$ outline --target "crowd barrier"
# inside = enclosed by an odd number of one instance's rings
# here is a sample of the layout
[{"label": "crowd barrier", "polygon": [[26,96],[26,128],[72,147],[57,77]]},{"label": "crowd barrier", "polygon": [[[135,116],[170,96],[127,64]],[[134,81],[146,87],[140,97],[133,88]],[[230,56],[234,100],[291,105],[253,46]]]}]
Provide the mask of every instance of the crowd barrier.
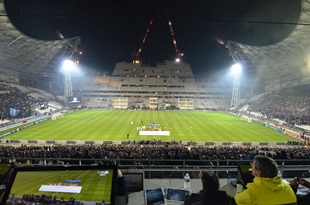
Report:
[{"label": "crowd barrier", "polygon": [[113,145],[132,145],[145,144],[168,145],[174,145],[182,143],[182,145],[189,146],[204,146],[208,147],[217,146],[235,146],[250,147],[252,146],[269,147],[294,146],[294,147],[299,146],[304,146],[305,144],[301,142],[290,144],[286,142],[203,142],[185,141],[179,142],[157,141],[155,142],[150,140],[144,141],[132,141],[128,140],[124,141],[93,141],[59,140],[0,140],[0,144],[7,144],[14,145],[18,146],[23,144],[36,145]]},{"label": "crowd barrier", "polygon": [[[199,178],[199,173],[206,171],[215,172],[222,178],[228,178],[237,174],[237,168],[238,164],[250,164],[253,160],[206,160],[184,159],[151,159],[153,160],[145,159],[111,159],[67,158],[16,158],[0,157],[1,162],[18,163],[16,164],[32,161],[31,166],[40,166],[59,165],[74,166],[78,165],[83,166],[95,165],[100,164],[113,165],[118,164],[120,169],[127,171],[124,172],[144,172],[146,178],[180,178],[184,177],[184,173],[190,173],[192,178]],[[305,177],[310,178],[310,159],[297,160],[297,159],[292,160],[276,159],[278,167],[282,174],[283,178]],[[31,164],[27,164],[28,167]]]}]

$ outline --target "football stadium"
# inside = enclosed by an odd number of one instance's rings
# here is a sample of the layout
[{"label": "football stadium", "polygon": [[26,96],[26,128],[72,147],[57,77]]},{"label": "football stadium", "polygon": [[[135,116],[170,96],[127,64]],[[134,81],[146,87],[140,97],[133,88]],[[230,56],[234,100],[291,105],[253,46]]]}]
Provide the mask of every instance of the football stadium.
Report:
[{"label": "football stadium", "polygon": [[[57,30],[58,40],[39,40],[22,33],[11,21],[10,15],[6,10],[6,1],[0,1],[0,41],[1,45],[0,66],[0,98],[1,102],[0,147],[1,172],[0,183],[7,188],[1,190],[1,204],[89,204],[141,205],[146,204],[183,204],[184,198],[180,199],[176,196],[169,198],[167,189],[176,189],[175,193],[184,194],[183,176],[188,172],[191,178],[191,193],[195,193],[202,189],[200,178],[203,172],[214,172],[219,176],[220,188],[234,197],[237,183],[242,182],[245,188],[248,182],[253,181],[253,175],[247,182],[244,176],[249,170],[255,155],[263,155],[273,159],[277,162],[280,177],[289,179],[294,177],[309,178],[310,112],[309,56],[310,48],[309,31],[310,15],[310,1],[300,0],[300,17],[287,36],[279,41],[263,46],[249,45],[216,37],[216,43],[225,49],[233,62],[225,74],[221,73],[211,78],[195,75],[190,64],[182,61],[183,54],[179,49],[173,27],[173,20],[167,15],[167,23],[175,52],[175,57],[161,62],[145,62],[141,57],[142,49],[155,20],[151,19],[138,48],[131,55],[131,59],[115,63],[112,73],[83,71],[83,67],[80,62],[83,38],[79,36],[67,38]],[[117,184],[118,170],[122,172],[129,192],[119,192]]]}]

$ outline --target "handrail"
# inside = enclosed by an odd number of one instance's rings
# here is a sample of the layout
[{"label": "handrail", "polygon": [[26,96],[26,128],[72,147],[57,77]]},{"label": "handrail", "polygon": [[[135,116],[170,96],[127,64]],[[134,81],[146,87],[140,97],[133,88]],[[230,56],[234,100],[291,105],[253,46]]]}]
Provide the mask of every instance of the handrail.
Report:
[{"label": "handrail", "polygon": [[[12,162],[16,164],[22,164],[43,165],[77,165],[86,166],[98,164],[117,164],[121,168],[128,169],[132,168],[136,168],[153,171],[171,170],[175,171],[190,170],[196,171],[201,169],[206,170],[219,171],[234,170],[236,171],[238,164],[250,164],[252,160],[206,160],[184,159],[97,159],[75,158],[32,158],[0,157],[1,162]],[[310,170],[310,159],[296,159],[292,160],[284,159],[276,159],[280,171],[287,170]]]},{"label": "handrail", "polygon": [[[210,172],[214,172],[221,178],[225,178],[229,179],[237,177],[237,164],[250,164],[251,160],[204,160],[182,159],[171,159],[167,160],[159,159],[100,159],[69,158],[16,158],[0,157],[1,163],[10,162],[16,164],[16,166],[53,166],[57,165],[62,166],[74,166],[78,165],[83,166],[94,166],[103,164],[108,165],[113,165],[117,164],[124,172],[140,172],[144,173],[144,179],[161,178],[182,178],[186,173],[190,173],[191,177],[195,178],[199,178],[202,172],[208,171]],[[303,177],[310,177],[310,159],[304,160],[288,160],[276,160],[279,170],[284,178]]]},{"label": "handrail", "polygon": [[[60,158],[62,157],[56,158],[26,158],[16,157],[12,156],[14,157],[0,157],[0,160],[7,160],[11,159],[20,160],[55,160],[74,161],[78,160],[87,161],[111,161],[128,162],[133,161],[138,162],[136,161],[145,162],[190,162],[192,163],[197,162],[206,163],[204,162],[221,163],[226,162],[226,164],[239,163],[244,163],[242,164],[250,163],[253,161],[251,160],[225,160],[213,159],[209,160],[193,159],[144,159],[140,158],[128,159],[123,159],[113,158],[109,159],[99,158]],[[291,164],[293,164],[291,163],[304,165],[309,164],[310,166],[310,159],[273,159],[278,163]]]}]

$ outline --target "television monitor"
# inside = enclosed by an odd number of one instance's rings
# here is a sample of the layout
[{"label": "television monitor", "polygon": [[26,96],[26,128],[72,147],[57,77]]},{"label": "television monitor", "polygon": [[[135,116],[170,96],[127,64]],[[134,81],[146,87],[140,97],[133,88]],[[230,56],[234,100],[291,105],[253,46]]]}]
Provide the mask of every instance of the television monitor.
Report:
[{"label": "television monitor", "polygon": [[32,200],[41,201],[43,205],[45,200],[59,203],[63,202],[77,205],[82,204],[95,205],[100,204],[104,201],[106,205],[113,205],[115,202],[115,194],[117,170],[117,166],[103,166],[98,166],[23,166],[14,168],[1,204],[9,203],[13,200],[19,202],[34,201]]},{"label": "television monitor", "polygon": [[163,188],[157,188],[153,189],[146,189],[145,192],[145,200],[147,205],[165,205],[167,204],[165,199],[164,194]]},{"label": "television monitor", "polygon": [[237,177],[237,181],[241,184],[242,184],[245,189],[247,184],[247,183],[252,182],[253,182],[254,176],[252,174],[251,167],[252,166],[248,164],[246,165],[242,164],[238,164]]},{"label": "television monitor", "polygon": [[12,163],[0,163],[0,184],[3,184],[8,177],[11,171],[12,171],[13,165]]},{"label": "television monitor", "polygon": [[180,189],[168,187],[167,190],[166,195],[168,203],[169,202],[185,202],[183,201],[187,198],[186,197],[191,195],[191,191],[189,190],[184,189]]},{"label": "television monitor", "polygon": [[123,174],[125,181],[126,187],[128,192],[132,193],[133,192],[138,192],[143,190],[144,186],[144,174],[142,173],[123,173]]},{"label": "television monitor", "polygon": [[0,202],[1,202],[6,190],[7,184],[8,186],[9,179],[11,175],[11,173],[13,169],[13,164],[9,163],[0,163]]},{"label": "television monitor", "polygon": [[82,102],[81,98],[82,100],[81,96],[68,96],[68,103],[71,104],[78,104]]}]

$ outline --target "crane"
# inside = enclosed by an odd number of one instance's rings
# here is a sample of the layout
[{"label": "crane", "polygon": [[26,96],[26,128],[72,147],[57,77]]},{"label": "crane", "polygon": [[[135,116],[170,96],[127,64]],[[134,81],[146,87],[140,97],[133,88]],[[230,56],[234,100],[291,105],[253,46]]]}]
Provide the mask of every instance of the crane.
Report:
[{"label": "crane", "polygon": [[181,57],[184,55],[184,54],[179,51],[176,40],[174,31],[173,29],[171,20],[167,12],[167,19],[171,34],[173,43],[177,56],[175,60],[175,61],[179,62]]},{"label": "crane", "polygon": [[[142,48],[146,40],[148,33],[149,33],[154,20],[153,17],[150,21],[145,33],[145,34],[141,42],[140,43],[138,50],[137,51],[135,46],[131,54],[133,62],[134,63],[138,64],[140,63],[140,59],[139,57],[142,50]],[[176,40],[174,31],[172,26],[172,22],[168,14],[167,15],[167,20],[169,27],[172,38],[172,40],[176,54],[176,58],[175,61],[179,62],[181,57],[184,55],[184,54],[179,51]]]},{"label": "crane", "polygon": [[140,61],[139,56],[142,50],[142,48],[146,40],[147,36],[150,31],[151,27],[153,23],[153,18],[152,18],[149,23],[148,28],[147,27],[146,32],[140,44],[138,51],[136,51],[135,46],[133,51],[132,54],[133,63],[138,63],[136,64],[140,63]]}]

